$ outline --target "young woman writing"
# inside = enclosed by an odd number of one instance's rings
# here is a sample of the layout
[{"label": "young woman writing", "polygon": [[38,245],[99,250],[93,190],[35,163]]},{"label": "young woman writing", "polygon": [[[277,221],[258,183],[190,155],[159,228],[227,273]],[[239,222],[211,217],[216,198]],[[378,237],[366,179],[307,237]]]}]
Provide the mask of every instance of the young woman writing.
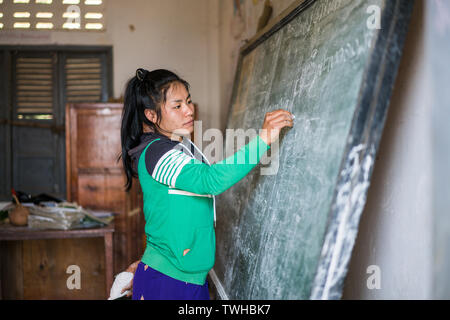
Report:
[{"label": "young woman writing", "polygon": [[215,234],[214,229],[215,207],[215,196],[225,191],[247,175],[256,163],[238,163],[236,159],[260,159],[269,148],[271,143],[277,140],[281,129],[293,126],[292,114],[284,109],[266,113],[261,133],[227,159],[211,165],[198,148],[187,138],[194,130],[194,108],[189,91],[189,84],[170,71],[161,69],[152,71],[138,69],[135,76],[127,83],[121,129],[122,151],[121,155],[127,179],[126,189],[130,189],[133,177],[138,177],[143,193],[143,209],[146,223],[145,228],[147,245],[141,260],[132,264],[127,270],[134,273],[134,279],[126,289],[132,289],[132,299],[209,299],[207,276],[215,262]]}]

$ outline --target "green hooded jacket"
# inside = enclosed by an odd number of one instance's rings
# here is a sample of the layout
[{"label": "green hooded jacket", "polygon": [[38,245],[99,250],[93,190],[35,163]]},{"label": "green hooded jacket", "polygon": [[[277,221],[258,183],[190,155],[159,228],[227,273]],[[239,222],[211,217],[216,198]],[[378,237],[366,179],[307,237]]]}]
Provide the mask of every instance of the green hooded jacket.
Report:
[{"label": "green hooded jacket", "polygon": [[143,207],[146,224],[145,229],[147,241],[147,246],[141,261],[152,268],[173,278],[182,281],[200,285],[204,284],[208,273],[213,267],[215,260],[215,233],[214,229],[215,211],[215,196],[223,192],[235,184],[248,174],[257,164],[265,153],[270,147],[258,135],[233,155],[217,163],[210,165],[205,156],[197,160],[192,151],[199,150],[191,141],[187,139],[192,146],[188,148],[180,142],[173,141],[163,135],[150,133],[144,141],[146,145],[136,159],[139,179],[143,193]]}]

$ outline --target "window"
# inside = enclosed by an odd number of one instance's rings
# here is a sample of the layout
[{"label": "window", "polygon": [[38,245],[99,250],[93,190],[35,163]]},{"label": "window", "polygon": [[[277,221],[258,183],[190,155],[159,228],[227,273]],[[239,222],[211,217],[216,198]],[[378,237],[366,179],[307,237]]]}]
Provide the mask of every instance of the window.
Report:
[{"label": "window", "polygon": [[0,144],[7,152],[0,155],[0,181],[5,181],[0,188],[0,200],[9,200],[11,187],[32,194],[46,193],[65,199],[65,107],[68,102],[106,102],[112,94],[112,51],[111,47],[47,47],[28,47],[0,46],[0,87],[2,112],[0,116]]},{"label": "window", "polygon": [[35,119],[44,120],[42,119],[52,120],[53,116],[55,88],[55,56],[50,55],[46,56],[24,56],[18,55],[15,60],[13,72],[14,79],[13,84],[13,88],[15,96],[15,118],[20,119]]},{"label": "window", "polygon": [[101,32],[105,31],[105,9],[104,0],[0,0],[0,30],[49,30],[88,31]]},{"label": "window", "polygon": [[81,57],[71,56],[66,59],[64,64],[67,102],[92,102],[101,101],[102,91],[103,86],[102,81],[102,62],[100,57]]}]

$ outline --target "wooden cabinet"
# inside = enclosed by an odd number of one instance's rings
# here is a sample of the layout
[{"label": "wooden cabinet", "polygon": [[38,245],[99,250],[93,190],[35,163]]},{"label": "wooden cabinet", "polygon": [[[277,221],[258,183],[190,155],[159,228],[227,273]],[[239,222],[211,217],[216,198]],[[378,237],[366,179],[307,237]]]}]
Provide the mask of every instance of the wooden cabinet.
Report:
[{"label": "wooden cabinet", "polygon": [[114,220],[115,230],[113,237],[113,246],[114,274],[121,272],[132,262],[140,258],[145,248],[144,219],[142,212],[142,194],[138,179],[134,179],[132,189],[128,193],[123,190],[126,180],[119,157],[121,150],[120,130],[123,104],[113,103],[97,103],[95,104],[67,104],[66,109],[66,149],[67,199],[87,208],[98,210],[109,210],[117,213]]},{"label": "wooden cabinet", "polygon": [[[101,228],[72,230],[38,230],[25,227],[18,227],[3,223],[0,227],[0,299],[14,300],[19,299],[49,299],[53,300],[72,299],[104,299],[109,296],[109,292],[112,282],[112,234],[114,229],[112,225]],[[72,276],[70,270],[73,266],[78,268],[79,286],[75,288],[68,286],[68,282]]]}]

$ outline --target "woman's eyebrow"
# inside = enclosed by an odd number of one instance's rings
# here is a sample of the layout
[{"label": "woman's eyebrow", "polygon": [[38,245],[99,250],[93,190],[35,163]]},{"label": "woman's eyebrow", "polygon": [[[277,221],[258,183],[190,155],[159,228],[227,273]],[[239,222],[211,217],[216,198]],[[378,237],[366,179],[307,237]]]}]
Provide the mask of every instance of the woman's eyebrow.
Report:
[{"label": "woman's eyebrow", "polygon": [[[176,102],[179,103],[183,101],[184,100],[179,99],[177,100],[172,100],[172,102]],[[190,98],[191,97],[190,93],[187,98],[186,99],[186,100]]]}]

